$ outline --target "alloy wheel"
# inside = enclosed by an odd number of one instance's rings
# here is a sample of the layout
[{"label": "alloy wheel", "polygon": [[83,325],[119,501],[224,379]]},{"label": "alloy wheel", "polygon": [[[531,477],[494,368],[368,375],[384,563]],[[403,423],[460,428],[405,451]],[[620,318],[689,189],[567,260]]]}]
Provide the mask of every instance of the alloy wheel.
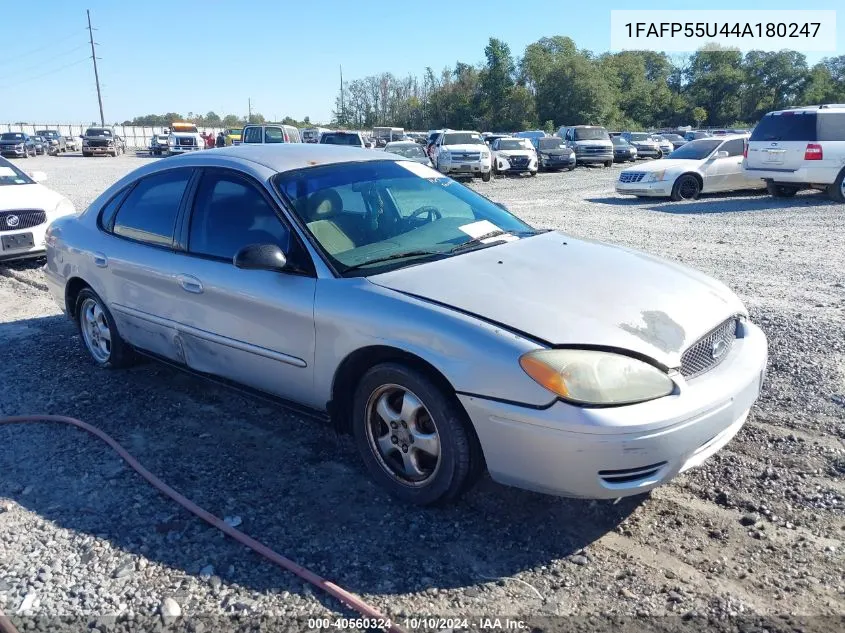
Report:
[{"label": "alloy wheel", "polygon": [[382,385],[370,395],[366,407],[366,434],[371,449],[382,469],[397,481],[409,486],[423,486],[434,477],[441,463],[441,447],[439,434],[435,423],[428,410],[419,398],[407,388],[394,384]]},{"label": "alloy wheel", "polygon": [[111,333],[105,312],[96,300],[87,297],[82,304],[80,311],[81,330],[87,348],[94,358],[101,363],[107,363],[111,355]]}]

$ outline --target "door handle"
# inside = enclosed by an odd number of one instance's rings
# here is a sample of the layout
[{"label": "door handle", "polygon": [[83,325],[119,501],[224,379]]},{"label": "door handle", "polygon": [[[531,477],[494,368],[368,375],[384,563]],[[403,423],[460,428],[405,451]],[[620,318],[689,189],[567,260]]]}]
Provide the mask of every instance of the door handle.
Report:
[{"label": "door handle", "polygon": [[108,263],[107,257],[101,253],[93,253],[92,256],[93,261],[96,266],[103,268],[107,267]]},{"label": "door handle", "polygon": [[180,285],[185,291],[197,294],[203,293],[203,287],[200,280],[190,275],[181,274],[176,277]]}]

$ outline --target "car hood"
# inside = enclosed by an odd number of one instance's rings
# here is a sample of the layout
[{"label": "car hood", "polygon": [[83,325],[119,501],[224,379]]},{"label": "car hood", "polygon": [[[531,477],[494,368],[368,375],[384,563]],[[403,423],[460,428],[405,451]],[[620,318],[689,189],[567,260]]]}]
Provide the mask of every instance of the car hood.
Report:
[{"label": "car hood", "polygon": [[53,211],[60,201],[64,199],[62,195],[49,189],[41,184],[36,183],[24,185],[0,185],[0,211],[20,209],[42,209],[48,212]]},{"label": "car hood", "polygon": [[668,158],[657,161],[642,163],[635,166],[624,169],[623,172],[627,171],[636,172],[644,172],[649,173],[677,169],[682,170],[691,169],[695,169],[698,165],[700,161],[696,160],[676,159]]},{"label": "car hood", "polygon": [[368,277],[371,283],[442,304],[504,326],[551,345],[593,345],[626,350],[645,355],[667,367],[679,367],[681,353],[696,340],[734,314],[746,314],[741,301],[724,284],[697,271],[630,249],[575,238],[558,232],[550,232],[439,260]]}]

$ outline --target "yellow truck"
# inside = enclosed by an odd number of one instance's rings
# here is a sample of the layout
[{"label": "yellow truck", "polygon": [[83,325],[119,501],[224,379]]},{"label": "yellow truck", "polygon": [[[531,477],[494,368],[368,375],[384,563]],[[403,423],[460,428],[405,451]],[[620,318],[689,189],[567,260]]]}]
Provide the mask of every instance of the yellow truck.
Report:
[{"label": "yellow truck", "polygon": [[230,128],[223,131],[226,146],[237,145],[241,144],[242,134],[242,129],[238,128]]}]

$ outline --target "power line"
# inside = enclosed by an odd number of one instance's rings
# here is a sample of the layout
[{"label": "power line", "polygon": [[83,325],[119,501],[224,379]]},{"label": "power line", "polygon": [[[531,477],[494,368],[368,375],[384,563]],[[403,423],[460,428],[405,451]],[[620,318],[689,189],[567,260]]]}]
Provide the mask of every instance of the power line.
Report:
[{"label": "power line", "polygon": [[62,38],[55,40],[44,46],[10,57],[5,57],[0,61],[0,65],[7,64],[11,62],[47,49],[58,43],[60,43],[76,37],[76,34],[72,33]]},{"label": "power line", "polygon": [[29,77],[14,84],[10,85],[4,86],[4,88],[13,88],[19,85],[42,78],[43,77],[51,75],[71,67],[88,61],[88,57],[82,59],[63,66],[39,75]]},{"label": "power line", "polygon": [[[13,77],[19,74],[27,72],[44,66],[43,62],[26,67],[20,68],[15,68],[11,75]],[[69,54],[77,51],[84,47],[88,46],[88,43],[84,43],[62,53],[59,53],[51,56],[52,59],[63,57]],[[10,75],[5,76],[8,78]]]}]

